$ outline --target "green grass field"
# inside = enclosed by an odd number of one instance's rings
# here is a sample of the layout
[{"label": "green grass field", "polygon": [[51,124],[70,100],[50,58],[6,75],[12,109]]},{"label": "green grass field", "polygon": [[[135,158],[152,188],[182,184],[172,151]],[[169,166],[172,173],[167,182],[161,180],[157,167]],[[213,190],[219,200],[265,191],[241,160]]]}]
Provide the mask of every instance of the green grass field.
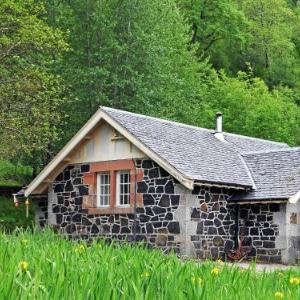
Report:
[{"label": "green grass field", "polygon": [[0,233],[0,299],[165,299],[265,299],[300,299],[300,270],[292,270],[283,272],[263,273],[257,273],[252,270],[243,270],[220,263],[206,262],[200,264],[194,261],[181,261],[174,255],[165,255],[156,250],[148,250],[140,246],[135,246],[114,244],[108,245],[101,241],[95,242],[89,246],[83,243],[68,240],[47,230],[44,234],[34,230],[34,233],[20,231],[10,235]]}]

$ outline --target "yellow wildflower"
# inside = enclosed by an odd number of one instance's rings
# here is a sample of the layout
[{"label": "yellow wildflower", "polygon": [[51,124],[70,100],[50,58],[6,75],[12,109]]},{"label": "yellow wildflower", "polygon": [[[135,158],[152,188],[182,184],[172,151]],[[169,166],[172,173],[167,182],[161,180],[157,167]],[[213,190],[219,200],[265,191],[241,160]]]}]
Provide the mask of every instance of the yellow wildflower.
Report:
[{"label": "yellow wildflower", "polygon": [[29,267],[29,263],[26,261],[21,261],[19,265],[21,270],[23,271],[27,271]]},{"label": "yellow wildflower", "polygon": [[79,246],[79,250],[83,250],[81,251],[85,250],[85,245],[84,244],[80,244]]},{"label": "yellow wildflower", "polygon": [[84,250],[85,252],[86,246],[85,244],[81,244],[79,245],[75,248],[75,252],[78,253],[82,253]]},{"label": "yellow wildflower", "polygon": [[275,298],[279,299],[283,299],[284,298],[284,294],[281,292],[278,291],[274,294]]},{"label": "yellow wildflower", "polygon": [[291,277],[289,281],[291,285],[299,285],[300,283],[300,279],[296,277]]},{"label": "yellow wildflower", "polygon": [[21,239],[21,244],[25,245],[29,242],[25,239],[23,239],[22,241]]},{"label": "yellow wildflower", "polygon": [[220,273],[220,269],[216,267],[212,269],[211,272],[212,275],[218,275]]}]

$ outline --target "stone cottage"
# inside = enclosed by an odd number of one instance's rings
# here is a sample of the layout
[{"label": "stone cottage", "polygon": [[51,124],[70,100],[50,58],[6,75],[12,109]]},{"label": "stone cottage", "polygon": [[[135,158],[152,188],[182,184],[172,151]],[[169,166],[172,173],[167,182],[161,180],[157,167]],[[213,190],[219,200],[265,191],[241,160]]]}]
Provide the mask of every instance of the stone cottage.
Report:
[{"label": "stone cottage", "polygon": [[49,225],[66,234],[76,238],[90,238],[101,236],[111,239],[134,241],[144,241],[150,246],[161,248],[165,251],[173,250],[183,255],[201,258],[224,258],[225,254],[242,242],[249,250],[248,254],[260,260],[272,262],[295,262],[300,252],[300,148],[291,148],[286,144],[222,132],[222,115],[216,114],[216,130],[210,130],[105,107],[101,107],[29,185],[25,190],[24,196],[38,203],[37,221],[42,226]]}]

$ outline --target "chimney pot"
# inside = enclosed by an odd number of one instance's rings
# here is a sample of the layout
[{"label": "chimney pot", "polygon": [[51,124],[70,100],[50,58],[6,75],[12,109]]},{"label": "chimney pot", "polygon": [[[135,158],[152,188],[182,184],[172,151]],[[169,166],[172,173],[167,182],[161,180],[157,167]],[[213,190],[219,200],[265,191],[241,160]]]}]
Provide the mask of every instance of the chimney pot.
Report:
[{"label": "chimney pot", "polygon": [[222,114],[221,112],[217,112],[216,114],[215,121],[216,122],[215,127],[215,132],[218,133],[222,133]]}]

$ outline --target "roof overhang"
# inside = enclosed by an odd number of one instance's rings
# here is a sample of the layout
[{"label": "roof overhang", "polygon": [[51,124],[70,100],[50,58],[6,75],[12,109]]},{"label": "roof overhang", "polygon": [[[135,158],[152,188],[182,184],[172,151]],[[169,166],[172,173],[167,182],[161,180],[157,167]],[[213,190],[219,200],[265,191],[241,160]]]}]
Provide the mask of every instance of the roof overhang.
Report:
[{"label": "roof overhang", "polygon": [[195,186],[201,186],[214,187],[221,188],[232,189],[241,191],[246,191],[251,189],[251,186],[247,186],[237,185],[230,183],[223,184],[218,182],[212,182],[195,180],[194,183]]},{"label": "roof overhang", "polygon": [[229,200],[228,204],[231,205],[240,204],[238,205],[248,204],[252,204],[275,203],[287,203],[296,204],[300,199],[300,191],[297,192],[297,193],[289,197],[276,198],[272,198],[256,199],[250,200],[252,199],[238,200]]},{"label": "roof overhang", "polygon": [[286,203],[287,201],[287,199],[263,199],[259,200],[252,200],[234,201],[230,201],[229,199],[228,205],[247,205],[264,204],[275,204]]},{"label": "roof overhang", "polygon": [[300,199],[300,191],[297,192],[297,193],[289,198],[289,203],[293,204],[297,203]]},{"label": "roof overhang", "polygon": [[53,172],[59,173],[67,165],[70,160],[68,156],[101,120],[105,121],[126,138],[135,146],[140,149],[143,153],[154,161],[180,182],[183,185],[190,190],[194,188],[194,183],[193,179],[187,178],[175,168],[151,149],[144,144],[125,128],[103,110],[100,107],[97,111],[79,131],[75,135],[61,150],[51,161],[34,179],[27,187],[24,193],[25,197],[27,197],[32,194],[39,194],[44,192],[49,183],[49,176],[53,177]]}]

